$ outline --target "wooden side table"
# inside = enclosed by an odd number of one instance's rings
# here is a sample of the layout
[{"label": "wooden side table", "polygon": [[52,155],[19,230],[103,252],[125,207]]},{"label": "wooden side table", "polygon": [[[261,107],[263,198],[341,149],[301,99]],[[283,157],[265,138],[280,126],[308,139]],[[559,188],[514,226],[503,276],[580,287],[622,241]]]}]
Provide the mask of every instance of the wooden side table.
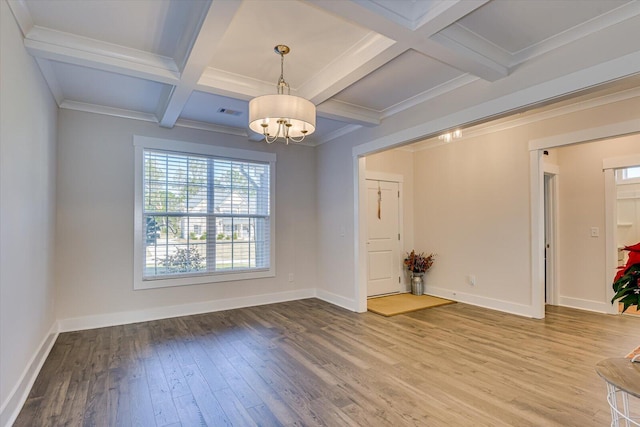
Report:
[{"label": "wooden side table", "polygon": [[640,415],[630,407],[629,396],[633,397],[632,403],[640,404],[640,363],[635,363],[627,358],[612,358],[600,361],[596,366],[596,371],[600,377],[604,379],[607,385],[607,400],[610,407],[612,419],[611,427],[627,426],[640,426]]}]

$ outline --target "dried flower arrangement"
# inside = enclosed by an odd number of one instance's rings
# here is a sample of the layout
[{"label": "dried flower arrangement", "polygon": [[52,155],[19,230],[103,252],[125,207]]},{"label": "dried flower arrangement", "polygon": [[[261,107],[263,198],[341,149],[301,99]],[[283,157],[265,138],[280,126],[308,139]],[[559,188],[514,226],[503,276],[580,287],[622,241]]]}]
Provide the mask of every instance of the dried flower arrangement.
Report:
[{"label": "dried flower arrangement", "polygon": [[404,260],[404,264],[407,268],[412,274],[419,273],[425,273],[433,265],[435,254],[432,253],[426,256],[425,253],[417,253],[413,250],[409,253],[408,253]]}]

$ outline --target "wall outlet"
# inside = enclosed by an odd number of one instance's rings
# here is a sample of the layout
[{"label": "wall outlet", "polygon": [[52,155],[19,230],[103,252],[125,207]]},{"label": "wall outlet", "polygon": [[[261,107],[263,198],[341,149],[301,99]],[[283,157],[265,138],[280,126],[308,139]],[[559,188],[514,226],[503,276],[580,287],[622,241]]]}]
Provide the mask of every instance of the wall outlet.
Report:
[{"label": "wall outlet", "polygon": [[469,284],[469,285],[474,286],[476,285],[476,276],[474,275],[467,275],[467,280]]},{"label": "wall outlet", "polygon": [[294,275],[293,273],[289,273],[288,277],[288,281],[291,282],[295,281],[294,280]]}]

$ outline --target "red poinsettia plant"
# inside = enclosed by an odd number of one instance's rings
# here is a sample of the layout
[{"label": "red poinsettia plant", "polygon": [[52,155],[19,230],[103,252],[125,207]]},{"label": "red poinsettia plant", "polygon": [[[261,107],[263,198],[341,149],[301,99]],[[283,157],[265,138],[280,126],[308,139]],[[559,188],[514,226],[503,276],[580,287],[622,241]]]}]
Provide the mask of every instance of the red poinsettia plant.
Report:
[{"label": "red poinsettia plant", "polygon": [[620,267],[614,279],[613,286],[615,294],[611,302],[613,303],[617,300],[623,304],[623,312],[633,306],[640,307],[640,242],[632,246],[628,246],[623,249],[629,252],[629,256],[626,264]]},{"label": "red poinsettia plant", "polygon": [[433,265],[435,254],[426,255],[423,253],[416,253],[414,249],[410,252],[412,253],[408,253],[404,260],[404,264],[407,268],[412,274],[419,273],[424,273]]}]

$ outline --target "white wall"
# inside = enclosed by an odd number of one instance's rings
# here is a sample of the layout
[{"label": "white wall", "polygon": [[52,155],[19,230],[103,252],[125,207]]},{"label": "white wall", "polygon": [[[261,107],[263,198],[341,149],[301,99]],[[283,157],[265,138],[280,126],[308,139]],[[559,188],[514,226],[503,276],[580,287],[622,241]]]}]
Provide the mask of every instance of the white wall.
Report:
[{"label": "white wall", "polygon": [[351,148],[348,144],[324,144],[316,148],[317,231],[317,278],[322,292],[335,303],[353,309],[355,302],[354,296],[355,266],[353,246],[354,232],[353,226],[354,222],[353,213],[353,170]]},{"label": "white wall", "polygon": [[[415,241],[417,246],[427,246],[439,255],[426,277],[427,291],[456,299],[519,312],[519,308],[508,305],[530,305],[529,194],[529,160],[526,135],[519,128],[473,138],[465,138],[427,150],[416,152],[414,160],[415,187],[422,190],[415,193]],[[476,286],[470,286],[466,275],[476,275]]]},{"label": "white wall", "polygon": [[[234,307],[307,296],[316,285],[314,150],[308,147],[250,142],[245,138],[183,128],[163,129],[156,124],[62,109],[59,120],[58,157],[58,193],[56,253],[57,314],[63,329],[72,329]],[[133,291],[133,258],[134,148],[132,144],[134,134],[262,151],[276,150],[276,278]],[[294,273],[294,282],[288,282],[288,273]]]},{"label": "white wall", "polygon": [[[476,137],[467,138],[416,153],[414,166],[415,188],[426,189],[416,193],[415,231],[417,247],[423,242],[437,245],[438,258],[427,279],[427,290],[439,295],[527,315],[531,302],[530,221],[528,144],[530,140],[630,120],[640,108],[640,98],[634,98]],[[617,140],[565,147],[550,151],[550,158],[560,167],[559,270],[558,292],[561,304],[591,309],[599,304],[606,310],[605,273],[604,179],[601,159],[640,151],[640,135]],[[591,226],[600,227],[600,238],[590,238]],[[469,285],[467,275],[476,275],[476,286]]]},{"label": "white wall", "polygon": [[54,336],[52,330],[55,321],[54,312],[53,250],[55,211],[55,155],[57,107],[34,60],[24,49],[20,32],[5,0],[0,3],[0,210],[0,425],[5,425],[19,408],[32,376],[37,371],[40,360],[45,355]]},{"label": "white wall", "polygon": [[[569,146],[555,149],[560,170],[559,193],[559,248],[558,291],[561,304],[580,307],[597,307],[601,305],[605,311],[610,304],[606,297],[606,291],[611,285],[615,272],[607,272],[605,258],[606,249],[605,228],[605,186],[602,166],[604,158],[621,156],[640,153],[640,134],[626,137]],[[601,237],[591,237],[591,227],[599,227]]]}]

